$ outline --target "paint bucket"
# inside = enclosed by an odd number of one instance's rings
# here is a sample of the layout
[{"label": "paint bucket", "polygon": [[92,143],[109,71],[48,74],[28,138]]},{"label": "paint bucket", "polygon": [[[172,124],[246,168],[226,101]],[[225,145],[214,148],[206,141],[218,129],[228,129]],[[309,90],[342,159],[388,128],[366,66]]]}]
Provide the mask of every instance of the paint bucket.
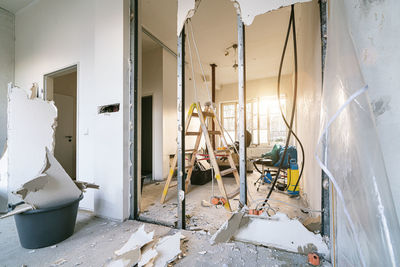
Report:
[{"label": "paint bucket", "polygon": [[28,249],[33,249],[45,247],[56,244],[66,239],[72,235],[74,231],[79,203],[83,198],[83,193],[78,199],[64,204],[49,208],[32,210],[21,213],[14,216],[21,246]]}]

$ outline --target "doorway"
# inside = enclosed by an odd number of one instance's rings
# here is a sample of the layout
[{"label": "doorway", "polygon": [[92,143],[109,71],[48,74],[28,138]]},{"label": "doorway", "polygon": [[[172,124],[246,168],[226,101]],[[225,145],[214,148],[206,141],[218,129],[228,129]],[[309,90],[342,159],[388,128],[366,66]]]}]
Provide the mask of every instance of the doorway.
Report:
[{"label": "doorway", "polygon": [[57,108],[58,115],[57,118],[57,125],[55,135],[55,145],[54,154],[56,158],[68,174],[73,180],[76,180],[76,167],[77,157],[76,153],[77,149],[77,140],[76,136],[77,128],[77,66],[76,65],[45,75],[45,89],[46,99],[54,101]]},{"label": "doorway", "polygon": [[[141,153],[142,158],[141,163],[141,172],[144,179],[152,179],[153,167],[153,140],[152,136],[153,126],[152,117],[153,117],[152,113],[153,107],[153,96],[146,96],[142,98],[142,117],[141,119],[142,123],[141,134],[142,138]],[[143,182],[142,185],[143,187]]]}]

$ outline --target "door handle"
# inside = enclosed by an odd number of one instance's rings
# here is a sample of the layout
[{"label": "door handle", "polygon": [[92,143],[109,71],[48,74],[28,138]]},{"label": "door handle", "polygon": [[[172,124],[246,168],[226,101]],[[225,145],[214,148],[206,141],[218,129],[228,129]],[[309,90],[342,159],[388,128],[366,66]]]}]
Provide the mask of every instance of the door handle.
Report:
[{"label": "door handle", "polygon": [[65,136],[65,138],[68,138],[68,142],[72,142],[72,137],[74,136]]}]

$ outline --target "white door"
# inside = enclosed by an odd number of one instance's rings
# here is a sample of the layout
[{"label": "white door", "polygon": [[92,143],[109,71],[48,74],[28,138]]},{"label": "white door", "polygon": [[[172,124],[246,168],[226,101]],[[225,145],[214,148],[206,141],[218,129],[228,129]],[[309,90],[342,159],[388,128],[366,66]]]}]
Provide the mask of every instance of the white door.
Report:
[{"label": "white door", "polygon": [[56,106],[58,110],[58,114],[56,131],[55,136],[55,151],[54,153],[56,158],[60,163],[69,175],[74,179],[76,178],[76,154],[75,156],[76,148],[75,150],[76,142],[76,136],[74,124],[74,101],[73,97],[59,94],[54,94],[54,101]]}]

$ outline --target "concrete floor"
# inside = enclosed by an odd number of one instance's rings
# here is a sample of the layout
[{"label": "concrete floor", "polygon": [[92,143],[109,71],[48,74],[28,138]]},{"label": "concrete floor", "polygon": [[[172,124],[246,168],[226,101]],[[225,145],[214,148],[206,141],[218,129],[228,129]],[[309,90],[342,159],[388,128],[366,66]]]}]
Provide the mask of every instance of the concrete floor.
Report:
[{"label": "concrete floor", "polygon": [[[20,246],[13,217],[0,220],[0,266],[55,266],[55,262],[63,262],[61,266],[102,266],[112,259],[114,251],[120,248],[138,228],[143,223],[136,221],[116,222],[95,217],[92,213],[85,211],[79,211],[74,235],[56,246],[33,250],[25,249]],[[260,246],[238,242],[226,243],[211,246],[209,242],[210,235],[203,231],[182,231],[188,241],[182,243],[181,248],[183,252],[183,257],[175,262],[175,266],[304,266],[308,266],[306,256],[298,254],[285,252]],[[155,231],[155,236],[161,236],[172,233],[178,230],[151,224],[145,224],[145,231]]]},{"label": "concrete floor", "polygon": [[[200,228],[213,233],[232,215],[220,206],[204,207],[200,204],[203,199],[209,201],[213,195],[221,196],[215,181],[213,190],[212,181],[206,184],[201,186],[190,185],[189,191],[186,195],[186,204],[187,226],[193,229]],[[164,188],[165,182],[158,182],[144,185],[142,193],[141,214],[142,215],[153,220],[174,224],[177,219],[177,188],[176,186],[169,189],[166,200],[164,204],[160,203],[161,194]],[[269,190],[269,185],[266,184],[261,186],[258,192],[254,183],[261,175],[255,171],[248,174],[248,189],[252,202],[251,207],[254,208],[257,203],[264,200]],[[275,210],[285,213],[291,218],[298,218],[301,222],[310,216],[299,209],[272,200],[268,202]],[[306,203],[300,197],[292,198],[285,194],[275,191],[271,194],[271,198],[282,201],[302,207],[306,207]],[[234,177],[223,177],[226,192],[233,192],[237,187]],[[235,198],[230,201],[233,211],[238,208],[239,200],[239,194]]]}]

